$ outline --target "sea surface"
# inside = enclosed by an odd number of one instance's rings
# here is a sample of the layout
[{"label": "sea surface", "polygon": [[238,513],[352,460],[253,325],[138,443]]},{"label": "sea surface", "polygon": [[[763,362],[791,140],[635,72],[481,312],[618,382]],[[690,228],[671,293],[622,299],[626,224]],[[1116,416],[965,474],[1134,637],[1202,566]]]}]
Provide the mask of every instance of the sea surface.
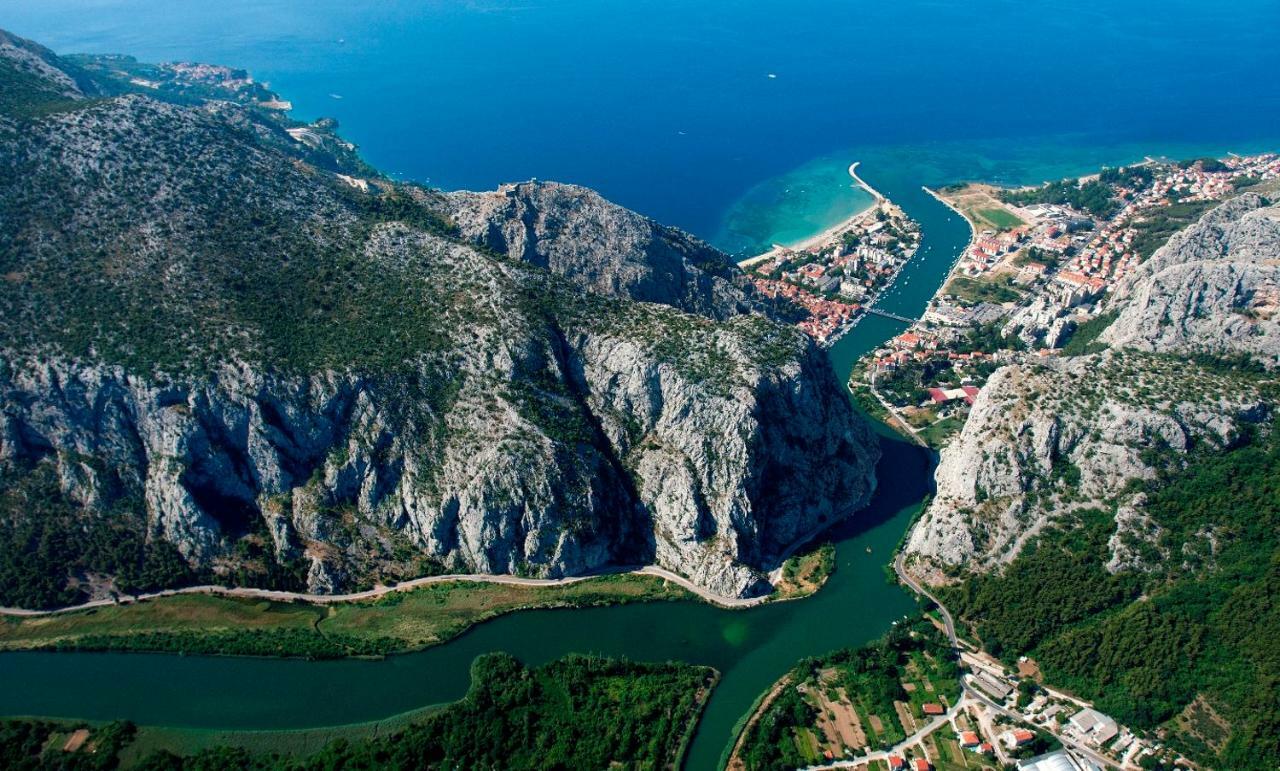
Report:
[{"label": "sea surface", "polygon": [[[129,53],[150,61],[203,60],[246,68],[293,102],[299,120],[333,115],[371,163],[397,176],[447,188],[481,189],[532,177],[582,183],[629,207],[692,231],[735,254],[748,255],[819,232],[869,204],[868,195],[850,184],[848,164],[923,225],[923,245],[879,304],[902,315],[917,316],[969,239],[965,222],[920,189],[962,180],[1031,183],[1158,155],[1178,157],[1280,148],[1280,2],[1107,2],[875,1],[627,0],[372,2],[249,0],[195,3],[160,0],[0,0],[0,26],[61,52]],[[461,696],[474,655],[504,649],[535,665],[573,651],[710,664],[723,672],[685,764],[688,769],[713,769],[751,702],[800,658],[875,639],[915,604],[885,578],[884,567],[930,487],[933,457],[887,434],[872,507],[833,533],[839,567],[828,586],[813,598],[734,612],[688,602],[516,613],[482,625],[447,645],[382,661],[317,662],[130,654],[0,654],[0,714],[40,714],[204,727],[301,728],[372,720]],[[893,320],[870,316],[830,349],[832,363],[843,378],[858,357],[903,329]]]},{"label": "sea surface", "polygon": [[300,120],[332,115],[373,164],[396,175],[448,188],[488,189],[507,181],[536,177],[585,184],[626,205],[740,253],[803,237],[845,218],[867,199],[849,188],[845,170],[851,161],[911,161],[937,178],[993,175],[1021,182],[1184,148],[1218,152],[1280,146],[1280,3],[1275,0],[966,0],[774,0],[378,0],[223,0],[214,4],[163,0],[0,0],[0,26],[64,52],[128,53],[151,61],[202,60],[244,67],[291,99]]}]

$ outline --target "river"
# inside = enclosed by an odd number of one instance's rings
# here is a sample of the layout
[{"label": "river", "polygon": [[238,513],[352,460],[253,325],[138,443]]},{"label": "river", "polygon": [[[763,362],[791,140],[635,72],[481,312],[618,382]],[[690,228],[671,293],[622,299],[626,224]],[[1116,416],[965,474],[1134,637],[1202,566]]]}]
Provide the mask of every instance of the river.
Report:
[{"label": "river", "polygon": [[[108,653],[0,653],[0,714],[132,720],[140,724],[213,728],[292,729],[370,721],[461,697],[468,686],[470,662],[485,652],[504,650],[535,666],[575,651],[648,660],[678,660],[716,667],[723,676],[710,701],[686,761],[687,769],[714,769],[731,740],[733,728],[757,696],[801,658],[871,641],[915,607],[913,597],[886,579],[885,565],[930,486],[931,453],[895,437],[882,430],[884,455],[878,467],[878,489],[871,506],[830,532],[837,545],[838,570],[816,597],[740,610],[724,610],[699,602],[639,604],[611,607],[517,612],[481,625],[451,642],[424,651],[377,660],[326,661]],[[922,191],[909,173],[867,168],[868,181],[898,203],[923,226],[922,248],[881,302],[886,310],[917,317],[968,238],[966,223]],[[857,358],[897,332],[902,324],[871,316],[831,347],[830,356],[839,375],[844,378]]]}]

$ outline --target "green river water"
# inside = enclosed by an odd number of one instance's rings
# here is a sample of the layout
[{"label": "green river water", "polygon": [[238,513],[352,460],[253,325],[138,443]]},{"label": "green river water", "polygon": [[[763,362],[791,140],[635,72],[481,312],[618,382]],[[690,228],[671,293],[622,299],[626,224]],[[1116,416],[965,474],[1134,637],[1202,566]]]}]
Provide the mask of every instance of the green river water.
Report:
[{"label": "green river water", "polygon": [[[871,505],[828,534],[837,545],[838,568],[824,589],[809,599],[727,611],[699,602],[637,604],[614,607],[517,612],[481,625],[451,642],[421,652],[374,660],[325,661],[107,653],[0,653],[0,714],[131,720],[143,724],[186,727],[280,729],[319,727],[369,721],[461,697],[467,689],[469,665],[477,655],[504,650],[534,666],[576,651],[645,660],[678,660],[716,667],[722,675],[691,746],[686,769],[714,769],[731,740],[735,724],[758,696],[800,658],[871,641],[915,607],[913,598],[886,578],[885,565],[930,486],[933,459],[930,452],[883,433],[877,492]],[[925,242],[882,304],[887,310],[917,316],[968,239],[966,223],[920,190],[920,179],[904,170],[899,176],[863,164],[866,178],[922,224]],[[857,357],[902,329],[899,323],[871,316],[833,346],[829,355],[839,376],[845,377]]]}]

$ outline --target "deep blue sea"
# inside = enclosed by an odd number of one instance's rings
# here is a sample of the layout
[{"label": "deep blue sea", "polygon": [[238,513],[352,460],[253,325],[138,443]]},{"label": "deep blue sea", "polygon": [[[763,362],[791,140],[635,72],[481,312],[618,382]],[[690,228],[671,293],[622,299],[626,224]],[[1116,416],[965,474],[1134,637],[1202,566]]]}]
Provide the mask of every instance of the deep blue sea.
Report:
[{"label": "deep blue sea", "polygon": [[391,173],[447,188],[490,188],[502,182],[533,177],[582,183],[658,219],[685,227],[736,253],[802,237],[842,219],[865,202],[843,173],[852,160],[862,160],[868,178],[892,169],[931,184],[976,177],[1025,183],[1146,155],[1280,149],[1280,0],[1205,1],[813,0],[439,0],[430,2],[327,0],[0,0],[0,26],[64,52],[126,52],[148,60],[203,60],[245,67],[294,102],[296,118],[334,116],[371,162]]}]

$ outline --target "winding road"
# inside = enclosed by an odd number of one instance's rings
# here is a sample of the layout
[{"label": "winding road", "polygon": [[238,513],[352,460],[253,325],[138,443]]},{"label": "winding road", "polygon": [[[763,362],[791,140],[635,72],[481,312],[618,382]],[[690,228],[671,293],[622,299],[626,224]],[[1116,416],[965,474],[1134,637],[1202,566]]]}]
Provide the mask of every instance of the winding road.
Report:
[{"label": "winding road", "polygon": [[[936,718],[890,749],[872,752],[857,758],[836,761],[806,768],[801,771],[823,771],[827,769],[848,768],[866,765],[874,761],[886,760],[891,755],[903,755],[908,748],[923,741],[926,736],[952,720],[971,703],[976,702],[1011,720],[1041,729],[1025,717],[996,703],[984,694],[970,686],[965,680],[963,671],[960,676],[961,698],[943,715]],[[956,634],[954,620],[950,611],[912,575],[905,569],[905,554],[900,552],[894,560],[894,570],[899,579],[913,591],[931,601],[937,608],[942,619],[946,633],[954,649],[959,651],[962,646]],[[1121,769],[1123,765],[1098,753],[1089,747],[1055,732],[1049,732],[1066,746],[1103,767]]]},{"label": "winding road", "polygon": [[423,577],[388,586],[380,585],[365,591],[345,594],[323,595],[252,588],[204,585],[132,595],[122,595],[54,609],[36,610],[13,608],[0,608],[0,616],[37,617],[76,612],[94,608],[133,603],[186,594],[202,594],[286,602],[299,601],[322,605],[375,599],[394,592],[409,591],[428,585],[452,582],[472,582],[502,584],[534,588],[563,586],[606,575],[648,575],[672,582],[712,604],[726,608],[745,608],[761,604],[771,599],[768,595],[749,598],[728,598],[717,595],[678,574],[660,567],[650,565],[637,568],[624,568],[584,575],[553,579],[541,579],[489,574],[455,574]]}]

